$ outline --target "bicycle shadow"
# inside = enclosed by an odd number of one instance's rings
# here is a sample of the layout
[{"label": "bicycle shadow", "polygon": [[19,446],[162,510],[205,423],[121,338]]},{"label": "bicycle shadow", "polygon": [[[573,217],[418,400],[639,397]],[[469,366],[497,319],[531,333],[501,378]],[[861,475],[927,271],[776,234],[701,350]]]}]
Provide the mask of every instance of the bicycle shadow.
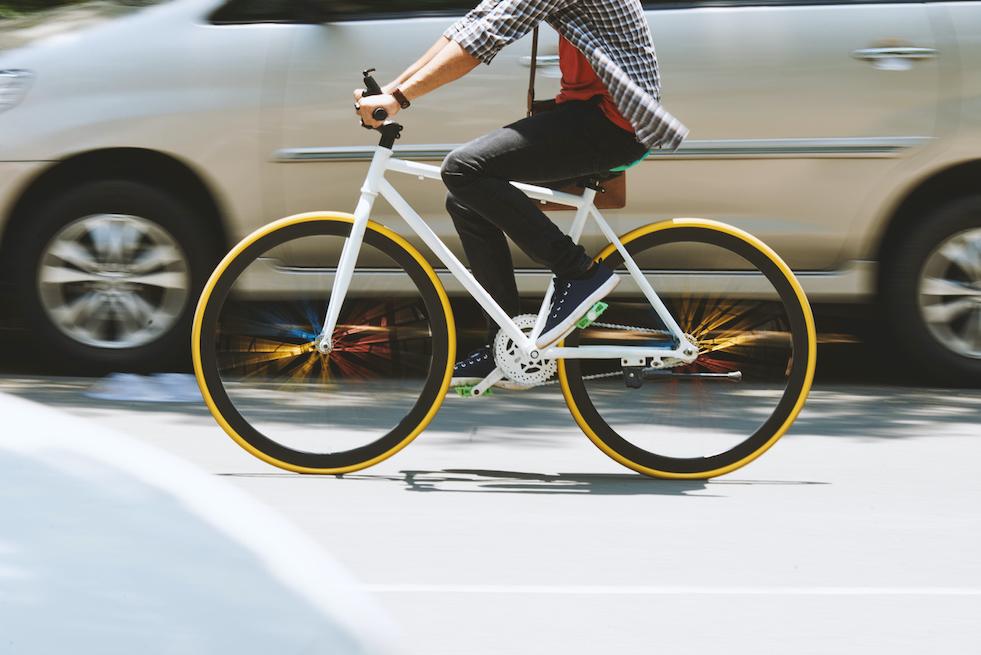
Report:
[{"label": "bicycle shadow", "polygon": [[776,486],[825,485],[830,483],[817,481],[745,480],[721,479],[705,480],[665,480],[629,473],[544,473],[480,469],[443,469],[439,470],[401,470],[398,475],[357,473],[327,476],[306,476],[289,473],[218,473],[224,477],[248,477],[339,480],[367,482],[384,482],[404,484],[404,491],[428,493],[484,493],[560,495],[653,496],[725,497],[722,488],[728,485],[772,485]]},{"label": "bicycle shadow", "polygon": [[658,495],[676,496],[695,495],[702,497],[712,497],[716,494],[696,493],[705,491],[708,485],[706,481],[660,480],[636,474],[570,473],[544,473],[474,469],[445,469],[437,471],[417,470],[404,470],[400,472],[404,477],[405,491],[431,493],[505,493],[559,495],[592,495],[615,496]]},{"label": "bicycle shadow", "polygon": [[439,471],[402,470],[407,491],[463,493],[495,493],[604,495],[623,496],[647,495],[710,497],[724,497],[723,493],[704,493],[714,487],[729,485],[821,485],[829,483],[810,481],[737,480],[671,480],[651,478],[640,474],[620,473],[557,473],[553,474],[479,469],[444,469]]}]

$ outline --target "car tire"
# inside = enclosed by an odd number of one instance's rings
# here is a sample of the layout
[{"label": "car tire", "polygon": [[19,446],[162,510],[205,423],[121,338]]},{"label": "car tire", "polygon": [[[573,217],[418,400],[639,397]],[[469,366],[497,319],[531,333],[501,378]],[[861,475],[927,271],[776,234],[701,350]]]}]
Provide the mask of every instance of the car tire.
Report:
[{"label": "car tire", "polygon": [[896,356],[911,362],[934,383],[957,386],[981,384],[981,194],[954,200],[929,213],[896,244],[884,262],[880,281],[885,317],[896,342]]},{"label": "car tire", "polygon": [[203,218],[173,195],[145,184],[122,179],[87,183],[70,189],[39,208],[18,244],[14,258],[14,278],[25,325],[37,343],[40,355],[55,363],[56,368],[92,372],[172,369],[188,367],[190,327],[196,300],[216,260],[217,250],[214,240],[202,231]]}]

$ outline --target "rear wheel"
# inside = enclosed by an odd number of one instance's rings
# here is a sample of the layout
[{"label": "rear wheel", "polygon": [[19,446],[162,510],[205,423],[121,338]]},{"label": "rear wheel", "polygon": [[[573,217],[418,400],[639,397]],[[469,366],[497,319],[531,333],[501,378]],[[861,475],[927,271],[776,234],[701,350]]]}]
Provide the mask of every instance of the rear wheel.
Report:
[{"label": "rear wheel", "polygon": [[454,358],[454,336],[451,310],[445,293],[430,266],[405,240],[383,227],[369,222],[358,261],[400,272],[410,280],[409,291],[396,292],[386,288],[365,288],[373,280],[356,275],[340,311],[331,352],[323,355],[315,346],[329,302],[333,278],[343,244],[351,231],[352,217],[342,214],[304,214],[280,220],[248,236],[223,260],[206,286],[195,317],[192,345],[196,374],[207,404],[218,422],[233,439],[252,454],[276,466],[297,472],[338,474],[364,468],[392,456],[418,435],[435,415],[449,386]]},{"label": "rear wheel", "polygon": [[[787,430],[805,403],[813,377],[816,355],[814,322],[805,296],[789,269],[772,250],[745,232],[720,223],[695,219],[680,219],[639,228],[621,240],[700,354],[694,363],[657,370],[649,366],[624,367],[621,361],[568,359],[560,362],[560,381],[568,406],[582,429],[599,448],[624,465],[647,475],[670,478],[707,478],[726,473],[747,464],[767,450]],[[572,334],[564,344],[570,347],[589,344],[673,345],[667,329],[624,268],[622,257],[611,245],[598,257],[624,277],[618,292],[597,324]]]}]

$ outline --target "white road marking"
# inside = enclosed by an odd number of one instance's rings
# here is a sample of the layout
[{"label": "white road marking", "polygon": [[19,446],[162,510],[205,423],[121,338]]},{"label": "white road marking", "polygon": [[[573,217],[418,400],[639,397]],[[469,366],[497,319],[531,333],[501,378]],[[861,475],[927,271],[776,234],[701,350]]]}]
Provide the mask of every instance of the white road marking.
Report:
[{"label": "white road marking", "polygon": [[375,593],[436,593],[481,594],[606,595],[707,595],[815,596],[981,596],[981,588],[965,587],[694,587],[573,585],[493,585],[427,584],[367,584],[362,587],[367,591]]}]

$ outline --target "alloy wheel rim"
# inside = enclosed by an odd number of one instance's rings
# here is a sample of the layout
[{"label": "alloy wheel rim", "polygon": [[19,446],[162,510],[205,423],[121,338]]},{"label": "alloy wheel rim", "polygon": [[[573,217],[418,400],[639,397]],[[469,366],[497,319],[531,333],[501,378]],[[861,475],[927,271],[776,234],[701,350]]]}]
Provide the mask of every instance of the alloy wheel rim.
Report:
[{"label": "alloy wheel rim", "polygon": [[981,228],[974,228],[950,236],[931,252],[921,271],[918,298],[921,315],[933,336],[948,348],[960,355],[981,360]]},{"label": "alloy wheel rim", "polygon": [[37,280],[42,307],[58,330],[73,340],[98,348],[119,349],[140,347],[157,339],[173,327],[183,312],[187,301],[190,276],[186,254],[173,236],[157,224],[141,217],[123,214],[95,214],[78,219],[62,228],[47,244],[39,260]]}]

